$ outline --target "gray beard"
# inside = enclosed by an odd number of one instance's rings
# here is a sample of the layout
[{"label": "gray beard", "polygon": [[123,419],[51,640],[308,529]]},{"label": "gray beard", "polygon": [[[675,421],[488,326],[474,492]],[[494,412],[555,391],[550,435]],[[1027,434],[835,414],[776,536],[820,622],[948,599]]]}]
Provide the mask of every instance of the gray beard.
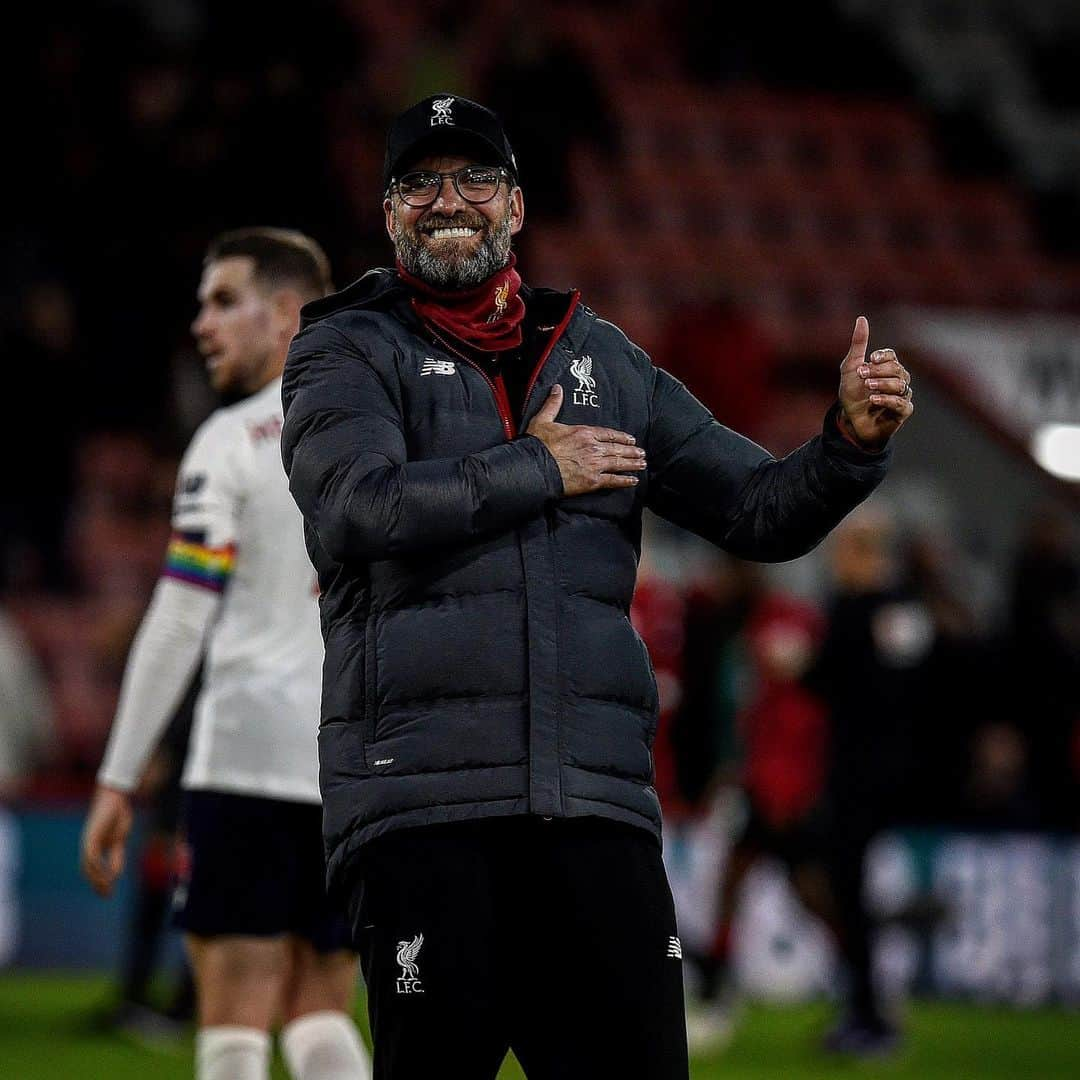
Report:
[{"label": "gray beard", "polygon": [[456,254],[438,255],[424,245],[416,229],[407,232],[399,217],[395,219],[394,240],[396,257],[406,271],[435,288],[452,290],[473,287],[481,284],[506,265],[509,260],[512,244],[510,209],[496,225],[487,226],[479,249],[471,257]]}]

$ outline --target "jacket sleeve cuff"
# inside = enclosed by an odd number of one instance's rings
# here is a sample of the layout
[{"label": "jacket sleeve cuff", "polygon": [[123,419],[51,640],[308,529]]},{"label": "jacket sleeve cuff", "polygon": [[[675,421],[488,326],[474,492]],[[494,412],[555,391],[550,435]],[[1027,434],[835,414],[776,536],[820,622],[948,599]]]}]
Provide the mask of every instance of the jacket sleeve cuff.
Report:
[{"label": "jacket sleeve cuff", "polygon": [[556,499],[562,497],[564,493],[564,486],[561,472],[556,461],[542,440],[532,435],[526,434],[519,437],[518,442],[532,444],[539,465],[542,470],[548,499]]},{"label": "jacket sleeve cuff", "polygon": [[867,466],[888,465],[892,455],[891,441],[880,450],[875,451],[864,447],[845,432],[841,426],[841,406],[837,400],[830,408],[825,417],[822,430],[823,444],[828,456],[856,466]]}]

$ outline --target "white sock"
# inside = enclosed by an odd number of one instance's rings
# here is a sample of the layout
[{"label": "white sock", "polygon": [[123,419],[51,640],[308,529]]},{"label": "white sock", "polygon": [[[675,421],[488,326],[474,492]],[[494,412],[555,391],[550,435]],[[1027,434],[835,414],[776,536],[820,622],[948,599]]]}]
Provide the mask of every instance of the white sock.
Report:
[{"label": "white sock", "polygon": [[325,1010],[304,1015],[284,1026],[280,1035],[281,1050],[291,1076],[296,1080],[369,1080],[371,1073],[369,1056],[351,1019],[339,1011]]},{"label": "white sock", "polygon": [[268,1032],[244,1026],[213,1026],[199,1029],[196,1036],[196,1080],[267,1080],[269,1073],[270,1039]]}]

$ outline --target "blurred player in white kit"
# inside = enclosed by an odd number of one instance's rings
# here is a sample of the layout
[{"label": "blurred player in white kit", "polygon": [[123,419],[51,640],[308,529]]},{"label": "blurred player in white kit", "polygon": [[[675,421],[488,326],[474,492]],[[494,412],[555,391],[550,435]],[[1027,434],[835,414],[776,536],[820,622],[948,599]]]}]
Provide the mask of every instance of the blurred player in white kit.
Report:
[{"label": "blurred player in white kit", "polygon": [[325,898],[316,740],[323,652],[313,571],[304,546],[301,516],[289,493],[280,455],[281,372],[302,304],[330,292],[329,262],[317,244],[299,232],[260,228],[226,233],[209,246],[199,290],[199,311],[192,328],[216,390],[242,401],[216,411],[197,431],[180,467],[173,512],[173,532],[163,573],[128,660],[120,702],[83,836],[82,868],[96,891],[108,896],[123,869],[125,845],[132,823],[132,792],[204,652],[205,670],[184,777],[187,868],[177,886],[175,912],[194,970],[198,1000],[196,1074],[199,1080],[263,1080],[269,1075],[270,1031],[279,1023],[282,1054],[294,1080],[353,1080],[370,1077],[369,1060],[350,1016],[358,969],[345,922]]}]

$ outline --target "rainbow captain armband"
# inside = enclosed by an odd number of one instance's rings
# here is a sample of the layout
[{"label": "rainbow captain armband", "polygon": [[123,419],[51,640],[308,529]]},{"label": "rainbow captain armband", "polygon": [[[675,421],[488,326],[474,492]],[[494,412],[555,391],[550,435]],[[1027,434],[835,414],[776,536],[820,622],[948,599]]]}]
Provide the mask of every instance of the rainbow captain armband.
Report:
[{"label": "rainbow captain armband", "polygon": [[218,593],[223,592],[235,566],[236,546],[232,544],[215,548],[206,545],[204,534],[173,531],[167,552],[163,576]]}]

